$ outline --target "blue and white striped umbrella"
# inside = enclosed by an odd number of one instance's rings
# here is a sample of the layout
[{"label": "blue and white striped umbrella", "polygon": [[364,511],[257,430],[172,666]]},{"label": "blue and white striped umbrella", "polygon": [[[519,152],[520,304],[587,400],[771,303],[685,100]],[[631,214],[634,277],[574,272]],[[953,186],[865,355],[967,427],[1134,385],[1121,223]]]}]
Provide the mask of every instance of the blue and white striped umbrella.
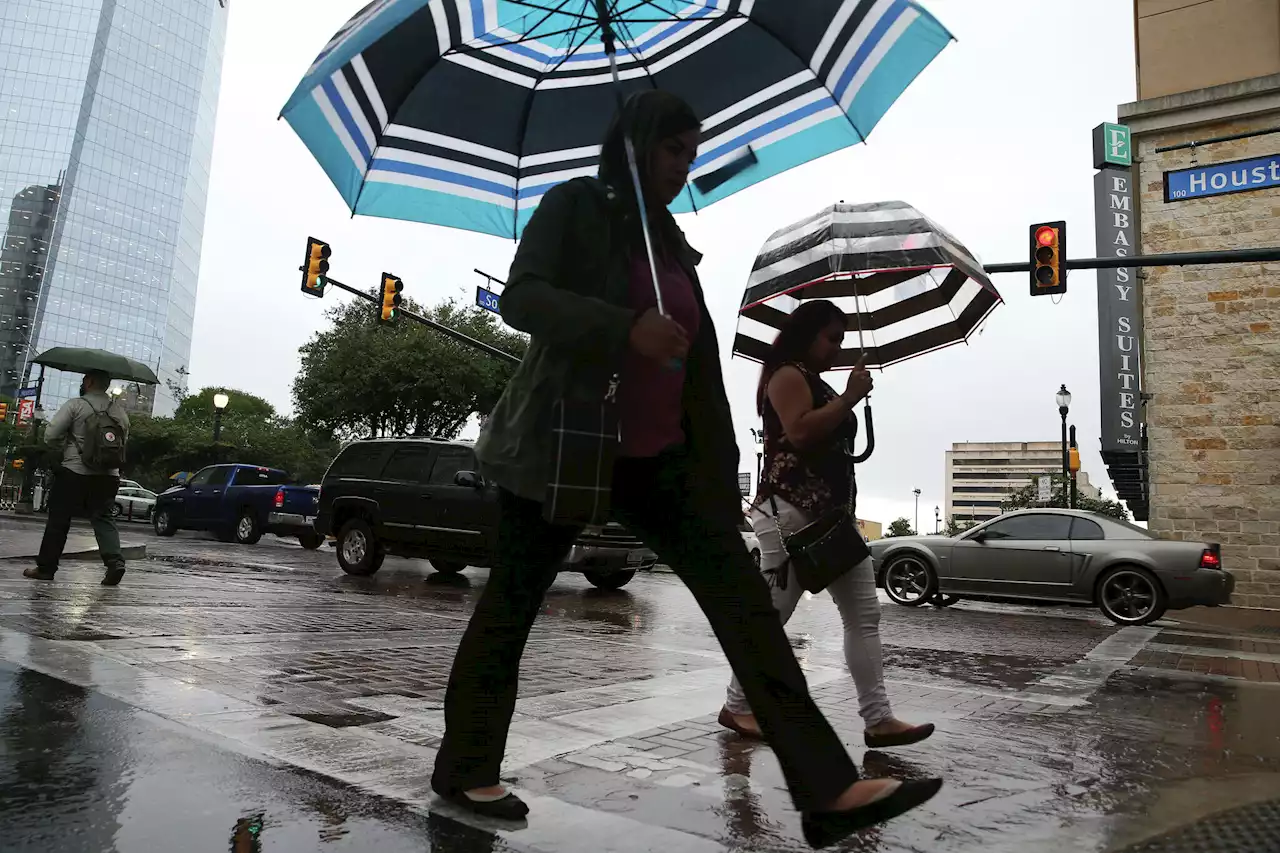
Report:
[{"label": "blue and white striped umbrella", "polygon": [[516,238],[547,189],[572,177],[595,174],[600,145],[617,99],[599,17],[604,8],[617,39],[617,68],[623,94],[652,86],[680,95],[703,120],[703,141],[689,189],[673,207],[675,213],[698,209],[788,169],[864,140],[901,93],[952,39],[948,32],[913,0],[373,0],[326,45],[282,112],[356,213],[443,225]]}]

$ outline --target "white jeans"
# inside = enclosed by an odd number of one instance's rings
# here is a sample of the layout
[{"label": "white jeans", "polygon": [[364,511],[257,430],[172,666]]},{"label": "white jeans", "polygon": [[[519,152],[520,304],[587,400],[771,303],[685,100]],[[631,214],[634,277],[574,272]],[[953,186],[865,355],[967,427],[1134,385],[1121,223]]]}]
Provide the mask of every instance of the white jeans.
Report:
[{"label": "white jeans", "polygon": [[[846,664],[854,680],[860,702],[860,714],[866,726],[871,727],[892,719],[893,715],[884,684],[881,641],[879,633],[880,605],[876,590],[873,560],[868,558],[844,574],[828,587],[842,618]],[[777,521],[772,517],[770,504],[752,511],[752,524],[761,549],[761,570],[767,572],[783,565],[787,557]],[[771,588],[772,600],[784,624],[789,620],[804,592],[792,568],[788,567],[789,575],[785,589]],[[811,521],[802,511],[778,498],[776,502],[783,528],[791,535]],[[734,677],[727,691],[726,709],[735,714],[752,713],[738,682]]]}]

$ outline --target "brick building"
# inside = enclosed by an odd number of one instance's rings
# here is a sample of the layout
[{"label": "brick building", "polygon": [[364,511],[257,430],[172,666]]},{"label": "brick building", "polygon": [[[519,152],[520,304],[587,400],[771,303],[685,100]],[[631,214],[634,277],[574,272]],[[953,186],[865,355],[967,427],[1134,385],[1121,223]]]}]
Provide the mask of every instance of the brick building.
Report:
[{"label": "brick building", "polygon": [[[1139,274],[1142,324],[1141,355],[1151,529],[1173,538],[1222,542],[1226,566],[1237,574],[1236,605],[1280,609],[1280,262],[1151,268]],[[1119,119],[1132,133],[1134,196],[1138,242],[1134,249],[1144,254],[1280,246],[1280,4],[1272,0],[1215,0],[1181,6],[1162,0],[1136,0],[1135,5],[1139,101],[1119,107]]]}]

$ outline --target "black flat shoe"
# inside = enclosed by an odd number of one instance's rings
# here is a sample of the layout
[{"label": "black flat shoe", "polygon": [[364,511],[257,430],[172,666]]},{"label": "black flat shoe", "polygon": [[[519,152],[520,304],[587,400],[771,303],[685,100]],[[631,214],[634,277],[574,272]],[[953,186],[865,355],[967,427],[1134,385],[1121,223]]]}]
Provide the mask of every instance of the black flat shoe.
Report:
[{"label": "black flat shoe", "polygon": [[54,573],[45,571],[38,568],[28,568],[23,571],[23,576],[30,579],[37,580],[51,581],[55,579]]},{"label": "black flat shoe", "polygon": [[483,817],[511,821],[523,820],[529,813],[529,806],[517,796],[509,791],[500,799],[489,801],[474,800],[462,791],[448,794],[438,792],[443,799],[468,811]]},{"label": "black flat shoe", "polygon": [[927,739],[935,732],[935,726],[931,723],[925,723],[902,732],[877,735],[869,733],[864,733],[864,742],[868,748],[877,749],[910,745]]},{"label": "black flat shoe", "polygon": [[806,842],[813,848],[827,847],[858,831],[896,817],[926,802],[938,793],[944,782],[940,779],[928,779],[916,781],[904,781],[892,794],[861,807],[838,812],[825,811],[805,813],[802,817],[802,827]]},{"label": "black flat shoe", "polygon": [[125,575],[126,568],[122,567],[113,567],[107,569],[105,574],[101,582],[102,586],[117,586]]},{"label": "black flat shoe", "polygon": [[761,733],[752,731],[741,726],[737,723],[732,714],[725,708],[721,709],[718,719],[718,723],[722,726],[734,732],[745,739],[760,741],[764,740]]}]

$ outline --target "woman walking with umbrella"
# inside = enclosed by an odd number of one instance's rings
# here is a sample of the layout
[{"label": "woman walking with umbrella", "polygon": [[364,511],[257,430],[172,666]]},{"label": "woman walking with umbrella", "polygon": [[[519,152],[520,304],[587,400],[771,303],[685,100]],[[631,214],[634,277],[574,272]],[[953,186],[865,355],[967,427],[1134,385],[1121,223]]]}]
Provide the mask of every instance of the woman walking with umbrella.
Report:
[{"label": "woman walking with umbrella", "polygon": [[[561,459],[553,472],[552,413],[567,411],[568,402],[616,397],[621,439],[607,482],[594,493],[609,492],[614,515],[671,564],[702,606],[782,767],[810,843],[817,847],[916,807],[936,794],[942,781],[864,780],[812,700],[762,580],[736,531],[740,513],[736,451],[715,336],[694,268],[700,257],[687,243],[667,208],[684,189],[699,142],[699,121],[687,103],[656,89],[632,96],[616,116],[603,145],[598,179],[574,179],[548,192],[524,232],[501,302],[504,320],[532,337],[528,353],[483,431],[476,449],[485,475],[499,485],[502,511],[496,562],[457,652],[446,697],[446,731],[431,784],[438,794],[475,813],[516,820],[528,813],[525,804],[499,784],[499,771],[516,697],[520,658],[543,597],[582,526],[556,519],[565,463],[589,465],[594,459]],[[627,137],[634,143],[641,197],[631,190],[625,148]],[[647,208],[654,263],[650,265],[640,211]],[[658,310],[654,268],[666,316]]]}]

